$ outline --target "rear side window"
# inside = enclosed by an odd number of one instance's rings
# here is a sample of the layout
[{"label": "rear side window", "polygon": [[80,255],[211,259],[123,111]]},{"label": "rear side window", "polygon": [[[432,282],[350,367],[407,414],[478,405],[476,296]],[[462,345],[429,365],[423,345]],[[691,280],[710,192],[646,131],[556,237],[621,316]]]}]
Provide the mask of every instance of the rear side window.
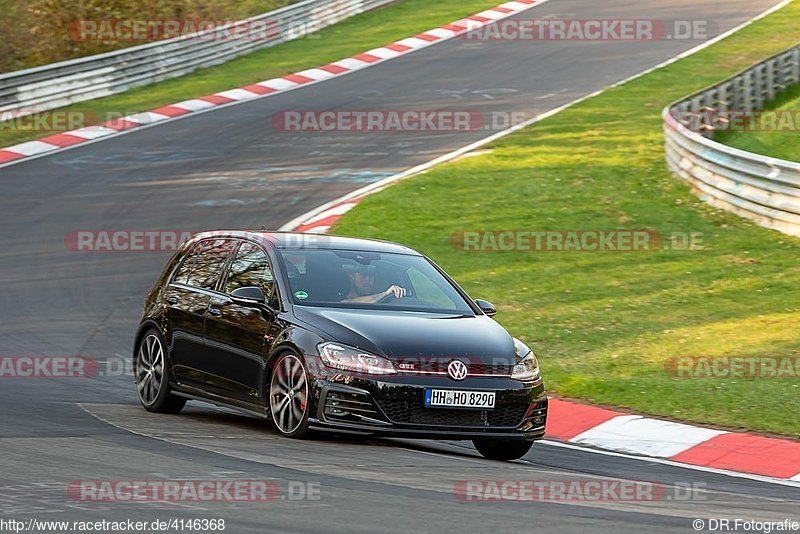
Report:
[{"label": "rear side window", "polygon": [[274,281],[273,274],[265,251],[260,247],[252,243],[243,242],[231,264],[224,292],[229,293],[242,287],[253,286],[260,287],[266,295],[270,295]]},{"label": "rear side window", "polygon": [[174,282],[205,289],[214,289],[225,262],[234,246],[234,240],[218,238],[199,241],[188,254],[176,273]]},{"label": "rear side window", "polygon": [[197,255],[197,250],[200,244],[195,244],[191,250],[185,255],[183,260],[173,278],[173,282],[183,284],[188,284],[188,278],[194,265],[194,261]]}]

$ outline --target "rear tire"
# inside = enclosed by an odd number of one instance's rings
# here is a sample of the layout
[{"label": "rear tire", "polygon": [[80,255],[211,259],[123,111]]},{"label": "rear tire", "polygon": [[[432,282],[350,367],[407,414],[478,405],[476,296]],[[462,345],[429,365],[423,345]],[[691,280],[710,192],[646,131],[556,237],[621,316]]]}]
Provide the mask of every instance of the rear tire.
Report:
[{"label": "rear tire", "polygon": [[149,329],[144,333],[139,342],[134,358],[134,378],[140,403],[148,411],[156,413],[177,414],[182,410],[186,403],[187,399],[173,395],[170,390],[169,381],[171,374],[171,369],[165,343],[159,332],[154,329]]},{"label": "rear tire", "polygon": [[533,445],[532,441],[494,439],[474,439],[473,444],[480,454],[484,457],[491,460],[506,461],[515,460],[521,458],[530,451]]}]

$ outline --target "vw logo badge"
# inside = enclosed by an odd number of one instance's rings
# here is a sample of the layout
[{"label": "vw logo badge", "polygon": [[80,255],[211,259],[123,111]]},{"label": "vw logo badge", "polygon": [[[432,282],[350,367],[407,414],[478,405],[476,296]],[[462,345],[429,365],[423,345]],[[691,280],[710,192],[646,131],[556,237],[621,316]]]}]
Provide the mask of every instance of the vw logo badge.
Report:
[{"label": "vw logo badge", "polygon": [[447,371],[448,374],[451,379],[459,381],[464,379],[467,375],[468,371],[466,364],[459,360],[453,360],[448,364]]}]

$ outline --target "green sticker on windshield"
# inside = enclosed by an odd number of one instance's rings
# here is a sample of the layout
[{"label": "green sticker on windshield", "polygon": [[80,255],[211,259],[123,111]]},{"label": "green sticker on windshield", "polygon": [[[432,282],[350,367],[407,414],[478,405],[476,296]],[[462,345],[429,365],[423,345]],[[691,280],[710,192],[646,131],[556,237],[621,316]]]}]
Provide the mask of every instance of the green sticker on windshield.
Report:
[{"label": "green sticker on windshield", "polygon": [[308,298],[309,296],[307,292],[300,290],[301,291],[297,291],[294,293],[295,297],[299,300],[304,300]]}]

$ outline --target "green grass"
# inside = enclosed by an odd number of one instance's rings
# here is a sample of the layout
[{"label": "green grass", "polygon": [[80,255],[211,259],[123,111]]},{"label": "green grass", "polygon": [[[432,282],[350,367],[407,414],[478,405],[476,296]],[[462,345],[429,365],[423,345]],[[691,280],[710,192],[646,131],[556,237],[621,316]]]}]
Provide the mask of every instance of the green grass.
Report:
[{"label": "green grass", "polygon": [[[800,378],[680,379],[665,371],[670,359],[679,356],[714,356],[780,357],[800,354],[800,240],[767,230],[700,202],[687,186],[669,173],[664,162],[661,110],[671,102],[718,81],[793,44],[800,7],[796,2],[703,52],[595,97],[487,147],[490,152],[440,166],[369,197],[345,216],[335,228],[335,234],[380,238],[406,243],[430,256],[458,279],[472,296],[491,300],[499,307],[498,321],[537,350],[550,393],[678,420],[799,437],[800,433]],[[640,252],[467,252],[451,245],[452,233],[474,230],[604,230],[617,228],[650,228],[663,234],[702,232],[704,249]]]},{"label": "green grass", "polygon": [[[86,112],[88,116],[111,117],[147,110],[172,103],[254,83],[321,65],[360,53],[485,10],[498,4],[497,0],[403,0],[347,20],[322,30],[311,36],[252,53],[219,66],[204,69],[186,76],[136,89],[106,98],[78,103],[62,109]],[[0,123],[0,147],[35,139],[51,133],[11,128],[8,123]]]},{"label": "green grass", "polygon": [[[0,10],[3,14],[3,37],[0,41],[0,73],[29,68],[110,51],[147,42],[143,41],[136,42],[112,39],[102,41],[94,38],[76,39],[74,32],[78,20],[140,20],[227,21],[240,20],[283,7],[296,0],[148,0],[107,0],[102,3],[82,0],[0,0]],[[151,36],[152,39],[164,38],[164,34]]]},{"label": "green grass", "polygon": [[786,131],[752,131],[724,132],[716,136],[716,140],[736,148],[764,155],[791,161],[800,162],[800,110],[800,85],[794,85],[771,104],[767,106],[767,110],[786,111],[792,111],[796,118],[792,123],[794,128]]}]

